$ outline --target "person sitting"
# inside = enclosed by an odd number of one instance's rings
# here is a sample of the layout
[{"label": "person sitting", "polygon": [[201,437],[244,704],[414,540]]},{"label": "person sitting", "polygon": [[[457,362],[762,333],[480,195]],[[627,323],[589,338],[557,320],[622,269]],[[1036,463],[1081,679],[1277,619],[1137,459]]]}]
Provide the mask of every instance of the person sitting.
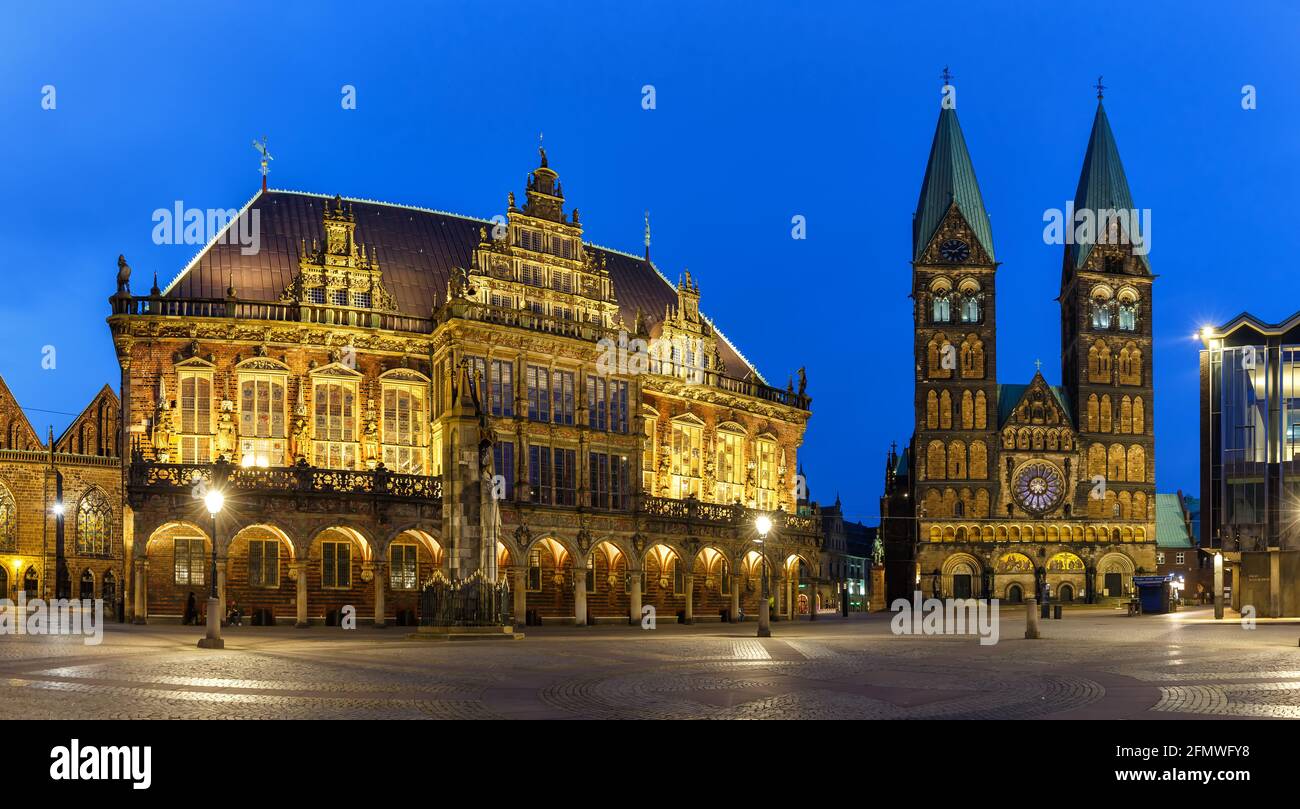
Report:
[{"label": "person sitting", "polygon": [[236,602],[232,599],[228,613],[227,621],[227,625],[234,626],[242,626],[242,614]]}]

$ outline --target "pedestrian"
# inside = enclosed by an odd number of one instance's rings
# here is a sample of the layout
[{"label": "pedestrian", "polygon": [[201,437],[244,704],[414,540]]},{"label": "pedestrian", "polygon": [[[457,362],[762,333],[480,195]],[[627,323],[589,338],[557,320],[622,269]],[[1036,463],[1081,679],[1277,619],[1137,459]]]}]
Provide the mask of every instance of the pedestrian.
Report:
[{"label": "pedestrian", "polygon": [[195,593],[190,590],[185,606],[183,618],[183,624],[188,625],[192,625],[197,623],[197,602]]}]

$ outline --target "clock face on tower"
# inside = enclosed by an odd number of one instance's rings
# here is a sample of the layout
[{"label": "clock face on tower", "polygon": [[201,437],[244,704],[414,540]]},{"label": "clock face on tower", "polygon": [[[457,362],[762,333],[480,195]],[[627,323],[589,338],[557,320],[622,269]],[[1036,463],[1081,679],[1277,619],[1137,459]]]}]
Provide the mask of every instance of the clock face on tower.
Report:
[{"label": "clock face on tower", "polygon": [[949,239],[940,244],[939,251],[940,257],[944,260],[950,262],[958,263],[966,261],[970,256],[970,248],[966,243],[958,239]]},{"label": "clock face on tower", "polygon": [[1016,472],[1013,483],[1013,495],[1018,503],[1027,511],[1034,514],[1042,514],[1055,508],[1061,501],[1064,491],[1064,478],[1055,465],[1045,461],[1032,461],[1025,464]]}]

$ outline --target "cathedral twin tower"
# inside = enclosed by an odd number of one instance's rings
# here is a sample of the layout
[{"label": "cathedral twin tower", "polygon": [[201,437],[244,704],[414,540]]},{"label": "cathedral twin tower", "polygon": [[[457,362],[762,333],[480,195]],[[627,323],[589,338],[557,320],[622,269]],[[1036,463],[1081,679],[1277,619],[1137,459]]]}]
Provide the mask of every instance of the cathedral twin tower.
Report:
[{"label": "cathedral twin tower", "polygon": [[882,507],[890,599],[909,596],[914,589],[943,597],[988,597],[1014,601],[1033,596],[1090,603],[1127,594],[1133,574],[1155,571],[1152,362],[1152,279],[1143,232],[1100,96],[1077,190],[1061,231],[1064,250],[1060,295],[1062,385],[1052,385],[1038,372],[1026,383],[998,383],[996,371],[997,262],[989,219],[955,108],[946,103],[941,110],[913,222],[912,244],[915,372],[915,429],[908,452],[890,458]]}]

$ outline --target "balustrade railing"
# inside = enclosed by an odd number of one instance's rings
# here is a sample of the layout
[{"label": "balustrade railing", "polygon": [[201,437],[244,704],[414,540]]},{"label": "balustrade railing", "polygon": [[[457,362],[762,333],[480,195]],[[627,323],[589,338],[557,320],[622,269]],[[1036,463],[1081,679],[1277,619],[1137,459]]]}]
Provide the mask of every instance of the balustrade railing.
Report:
[{"label": "balustrade railing", "polygon": [[129,485],[134,488],[190,489],[200,493],[208,487],[217,486],[231,491],[342,494],[369,494],[400,498],[440,500],[442,495],[441,477],[394,473],[382,468],[364,471],[323,469],[307,466],[265,468],[259,467],[238,467],[225,464],[171,464],[137,461],[130,466]]}]

